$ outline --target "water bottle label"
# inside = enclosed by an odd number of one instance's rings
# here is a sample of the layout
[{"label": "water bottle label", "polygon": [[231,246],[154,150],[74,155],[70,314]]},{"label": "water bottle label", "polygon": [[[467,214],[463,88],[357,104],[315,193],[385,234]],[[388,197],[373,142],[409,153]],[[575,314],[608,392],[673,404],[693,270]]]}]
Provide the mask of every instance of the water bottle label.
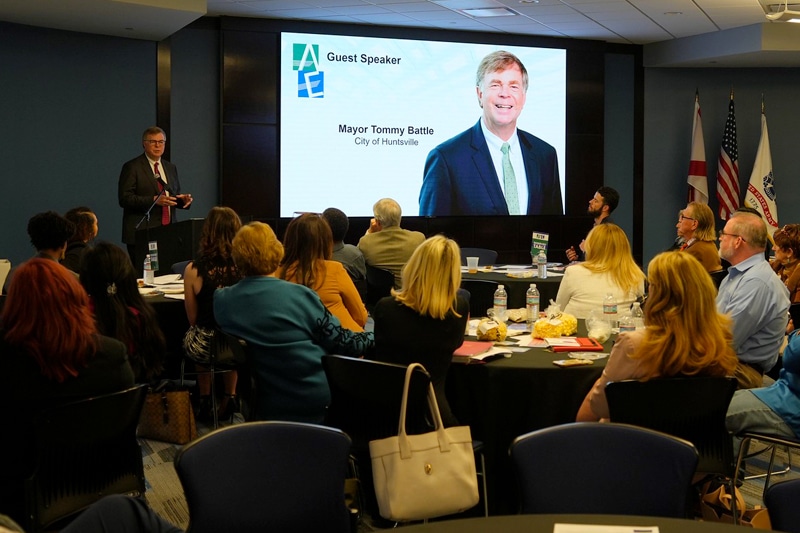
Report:
[{"label": "water bottle label", "polygon": [[500,298],[496,297],[495,299],[494,297],[493,303],[495,307],[499,307],[506,308],[507,306],[507,298]]},{"label": "water bottle label", "polygon": [[538,306],[540,301],[541,300],[537,297],[527,297],[526,300],[526,304],[529,306],[534,305]]},{"label": "water bottle label", "polygon": [[604,304],[603,307],[603,312],[606,314],[616,314],[617,312],[617,306],[615,303],[614,305]]},{"label": "water bottle label", "polygon": [[619,328],[620,332],[620,333],[627,332],[632,332],[636,330],[635,326],[632,324],[620,324]]}]

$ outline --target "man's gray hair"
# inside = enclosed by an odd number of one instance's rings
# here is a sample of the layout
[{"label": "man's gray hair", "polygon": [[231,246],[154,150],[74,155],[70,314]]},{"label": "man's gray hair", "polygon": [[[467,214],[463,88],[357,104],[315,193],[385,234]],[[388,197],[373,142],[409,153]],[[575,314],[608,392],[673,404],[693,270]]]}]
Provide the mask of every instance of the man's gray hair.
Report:
[{"label": "man's gray hair", "polygon": [[402,213],[400,205],[394,200],[390,198],[383,198],[376,202],[373,207],[373,212],[376,220],[384,227],[400,226],[401,216]]},{"label": "man's gray hair", "polygon": [[730,215],[733,222],[732,228],[732,232],[742,237],[747,244],[754,248],[764,250],[768,239],[766,224],[760,216],[746,212],[735,212]]}]

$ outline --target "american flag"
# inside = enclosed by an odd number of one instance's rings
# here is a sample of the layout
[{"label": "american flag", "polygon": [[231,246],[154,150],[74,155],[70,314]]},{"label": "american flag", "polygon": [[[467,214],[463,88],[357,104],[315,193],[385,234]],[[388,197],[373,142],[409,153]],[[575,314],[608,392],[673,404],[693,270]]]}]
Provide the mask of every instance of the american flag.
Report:
[{"label": "american flag", "polygon": [[718,164],[717,179],[717,197],[719,204],[719,215],[722,220],[727,220],[731,214],[739,207],[739,196],[740,198],[737,139],[733,93],[731,93],[728,116],[726,121]]}]

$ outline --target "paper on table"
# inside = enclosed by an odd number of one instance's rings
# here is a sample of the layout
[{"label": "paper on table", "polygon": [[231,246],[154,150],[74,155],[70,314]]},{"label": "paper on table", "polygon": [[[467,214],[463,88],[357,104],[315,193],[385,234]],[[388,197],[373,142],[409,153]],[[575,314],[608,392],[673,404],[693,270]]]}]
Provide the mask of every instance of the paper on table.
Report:
[{"label": "paper on table", "polygon": [[659,533],[659,526],[633,526],[611,525],[570,524],[555,523],[552,533]]},{"label": "paper on table", "polygon": [[580,347],[581,345],[578,340],[574,337],[558,337],[554,338],[546,338],[544,339],[547,343],[548,346],[563,346]]},{"label": "paper on table", "polygon": [[154,285],[161,285],[177,283],[181,282],[181,274],[169,274],[158,276],[154,278]]}]

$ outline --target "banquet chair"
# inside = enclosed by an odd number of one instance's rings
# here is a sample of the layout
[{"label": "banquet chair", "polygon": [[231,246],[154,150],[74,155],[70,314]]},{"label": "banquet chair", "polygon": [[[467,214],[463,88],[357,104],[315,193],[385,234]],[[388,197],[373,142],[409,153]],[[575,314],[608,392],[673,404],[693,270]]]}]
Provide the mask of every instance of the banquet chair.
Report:
[{"label": "banquet chair", "polygon": [[[732,437],[725,427],[726,413],[737,384],[734,377],[669,377],[645,381],[629,380],[608,383],[605,390],[611,421],[645,427],[684,439],[694,444],[699,453],[698,473],[724,475],[729,481],[730,494],[734,494],[735,474]],[[736,516],[734,500],[732,514]]]},{"label": "banquet chair", "polygon": [[81,399],[49,408],[36,417],[33,424],[35,441],[33,474],[25,481],[26,530],[30,533],[54,529],[50,526],[64,521],[109,494],[124,494],[144,496],[145,486],[141,449],[136,437],[136,428],[147,391],[147,385],[142,384],[122,391]]},{"label": "banquet chair", "polygon": [[243,423],[216,430],[185,446],[176,457],[175,468],[184,490],[189,511],[188,533],[216,533],[222,531],[234,531],[240,533],[268,531],[295,532],[324,531],[334,533],[349,533],[351,529],[350,515],[345,503],[344,487],[351,441],[345,433],[334,428],[295,422],[264,421]]},{"label": "banquet chair", "polygon": [[183,276],[185,270],[188,264],[192,261],[190,260],[183,261],[177,262],[171,265],[171,272],[174,274],[178,274]]},{"label": "banquet chair", "polygon": [[[792,468],[791,449],[800,450],[800,439],[792,438],[780,435],[758,432],[745,432],[736,436],[742,439],[741,440],[734,473],[734,482],[738,481],[739,474],[743,469],[743,463],[749,451],[750,443],[754,440],[768,445],[767,449],[771,449],[769,464],[764,474],[759,474],[751,476],[745,476],[745,479],[753,479],[759,477],[765,477],[764,487],[762,495],[762,499],[766,502],[766,496],[770,486],[771,477],[775,475],[780,475],[789,473]],[[778,445],[782,447],[787,451],[787,465],[783,470],[773,471],[776,453]]]},{"label": "banquet chair", "polygon": [[698,452],[690,442],[645,428],[621,424],[593,423],[573,423],[541,429],[518,437],[511,443],[509,451],[520,489],[521,514],[602,514],[654,516],[684,518],[691,481],[698,459]]},{"label": "banquet chair", "polygon": [[800,506],[797,505],[800,500],[800,478],[774,484],[766,489],[764,497],[764,502],[768,512],[773,530],[791,533],[800,533]]},{"label": "banquet chair", "polygon": [[479,266],[495,265],[498,255],[497,251],[483,248],[461,248],[461,262],[462,266],[467,266],[467,257],[479,257]]},{"label": "banquet chair", "polygon": [[470,318],[478,318],[486,316],[488,309],[493,307],[493,303],[494,293],[499,285],[497,282],[488,280],[462,279],[461,287],[470,293]]},{"label": "banquet chair", "polygon": [[0,259],[0,287],[3,287],[6,279],[11,269],[11,262],[7,259]]},{"label": "banquet chair", "polygon": [[[186,376],[195,376],[206,374],[211,376],[211,405],[213,425],[214,430],[219,427],[217,408],[216,381],[216,375],[236,370],[240,367],[244,366],[247,360],[246,345],[245,341],[216,327],[210,351],[210,361],[206,364],[201,364],[206,370],[186,371],[186,363],[199,364],[185,354],[181,357],[180,378],[180,387],[184,388]],[[220,358],[223,354],[227,355],[224,359]]]},{"label": "banquet chair", "polygon": [[368,265],[366,265],[366,271],[367,291],[365,304],[370,311],[376,302],[384,297],[388,296],[395,283],[394,274],[389,270]]},{"label": "banquet chair", "polygon": [[728,274],[728,272],[725,268],[720,270],[709,273],[716,288],[718,289],[721,283]]},{"label": "banquet chair", "polygon": [[[351,437],[353,444],[351,452],[353,459],[352,468],[369,500],[364,508],[377,513],[377,504],[372,483],[372,474],[369,441],[397,435],[401,404],[407,366],[336,355],[324,355],[322,362],[331,393],[331,401],[325,416],[325,424],[343,430]],[[410,382],[407,409],[406,427],[408,434],[418,434],[433,431],[433,426],[429,414],[427,399],[430,375],[421,368],[415,368]],[[479,441],[474,441],[473,446],[480,461],[479,475],[482,479],[484,514],[488,515],[485,468],[485,461]]]}]

